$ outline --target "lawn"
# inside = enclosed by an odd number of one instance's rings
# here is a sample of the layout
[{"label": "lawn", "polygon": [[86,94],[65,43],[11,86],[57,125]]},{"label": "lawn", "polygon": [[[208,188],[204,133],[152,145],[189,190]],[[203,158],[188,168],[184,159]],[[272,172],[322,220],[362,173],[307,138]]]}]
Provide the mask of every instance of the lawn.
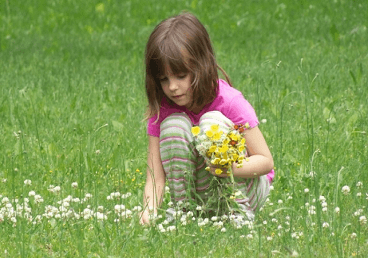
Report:
[{"label": "lawn", "polygon": [[[0,6],[0,145],[0,257],[289,257],[364,257],[368,252],[368,162],[368,105],[368,21],[366,17],[368,2],[361,0],[294,1],[286,0],[235,1],[231,0],[191,1],[38,0],[16,1],[2,0]],[[274,156],[276,176],[269,199],[253,223],[246,223],[240,227],[232,223],[230,217],[202,219],[195,216],[178,217],[176,221],[166,224],[164,210],[169,207],[170,197],[166,194],[159,218],[153,226],[143,227],[138,223],[146,174],[147,137],[144,116],[147,104],[144,85],[144,48],[150,33],[158,22],[183,10],[190,11],[198,17],[208,30],[215,49],[217,61],[228,73],[234,85],[254,107],[261,122],[260,127]]]}]

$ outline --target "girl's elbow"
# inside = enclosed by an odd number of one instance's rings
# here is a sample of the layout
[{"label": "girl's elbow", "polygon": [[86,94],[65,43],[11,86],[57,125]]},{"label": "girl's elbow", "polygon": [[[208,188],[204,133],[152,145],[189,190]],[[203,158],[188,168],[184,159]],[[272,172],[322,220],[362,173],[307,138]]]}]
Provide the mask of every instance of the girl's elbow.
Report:
[{"label": "girl's elbow", "polygon": [[270,171],[273,169],[274,169],[274,162],[272,156],[269,160],[268,164],[267,165],[267,170]]}]

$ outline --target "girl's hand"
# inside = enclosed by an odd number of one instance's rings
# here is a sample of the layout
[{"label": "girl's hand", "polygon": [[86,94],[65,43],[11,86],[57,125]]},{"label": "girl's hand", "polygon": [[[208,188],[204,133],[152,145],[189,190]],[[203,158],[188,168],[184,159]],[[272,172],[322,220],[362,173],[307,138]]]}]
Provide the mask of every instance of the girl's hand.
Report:
[{"label": "girl's hand", "polygon": [[222,169],[223,172],[220,174],[216,174],[215,170],[219,168],[213,165],[210,165],[210,173],[214,175],[215,176],[225,178],[223,177],[228,177],[227,170],[228,169]]},{"label": "girl's hand", "polygon": [[140,215],[140,224],[143,225],[148,225],[149,223],[149,214],[148,210],[145,210],[141,212]]}]

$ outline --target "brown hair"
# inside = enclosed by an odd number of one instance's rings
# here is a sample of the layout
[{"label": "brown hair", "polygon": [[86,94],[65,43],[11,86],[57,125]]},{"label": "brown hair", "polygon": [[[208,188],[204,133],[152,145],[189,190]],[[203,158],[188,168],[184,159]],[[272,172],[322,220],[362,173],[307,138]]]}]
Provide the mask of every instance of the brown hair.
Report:
[{"label": "brown hair", "polygon": [[[218,74],[217,69],[221,70],[229,84],[231,85],[230,79],[222,68],[216,62],[209,36],[205,28],[195,16],[189,13],[185,13],[171,17],[158,24],[150,36],[147,45],[145,54],[146,70],[146,92],[148,100],[148,109],[146,115],[147,119],[159,113],[161,100],[165,96],[160,84],[159,77],[166,74],[167,65],[173,74],[186,73],[192,74],[192,83],[193,101],[189,109],[199,109],[214,100],[217,94],[218,86]],[[169,103],[173,102],[168,99]]]}]

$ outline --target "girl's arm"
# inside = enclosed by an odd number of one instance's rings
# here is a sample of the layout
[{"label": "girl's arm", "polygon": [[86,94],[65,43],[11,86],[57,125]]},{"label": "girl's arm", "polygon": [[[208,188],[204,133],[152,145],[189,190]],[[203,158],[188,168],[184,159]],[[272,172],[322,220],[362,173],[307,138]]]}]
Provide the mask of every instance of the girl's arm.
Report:
[{"label": "girl's arm", "polygon": [[[272,156],[270,152],[267,144],[261,132],[257,125],[256,127],[248,129],[247,128],[245,136],[248,155],[248,161],[243,160],[243,165],[240,169],[236,167],[237,163],[234,163],[232,167],[234,177],[249,178],[253,178],[261,176],[270,172],[274,165]],[[219,175],[218,176],[215,172],[216,167],[211,165],[211,174],[221,177],[227,177],[226,171]]]},{"label": "girl's arm", "polygon": [[165,185],[165,172],[164,172],[160,155],[159,141],[159,137],[149,136],[148,154],[147,158],[148,166],[147,170],[146,183],[143,198],[143,210],[141,219],[141,223],[145,224],[149,224],[149,210],[152,206],[153,210],[150,212],[157,213],[157,209],[161,203]]},{"label": "girl's arm", "polygon": [[237,168],[235,162],[233,165],[233,173],[234,177],[253,178],[261,176],[269,173],[273,169],[274,165],[273,159],[263,135],[257,125],[256,127],[248,129],[245,134],[246,143],[248,154],[248,161],[243,160],[243,165],[241,168]]}]

